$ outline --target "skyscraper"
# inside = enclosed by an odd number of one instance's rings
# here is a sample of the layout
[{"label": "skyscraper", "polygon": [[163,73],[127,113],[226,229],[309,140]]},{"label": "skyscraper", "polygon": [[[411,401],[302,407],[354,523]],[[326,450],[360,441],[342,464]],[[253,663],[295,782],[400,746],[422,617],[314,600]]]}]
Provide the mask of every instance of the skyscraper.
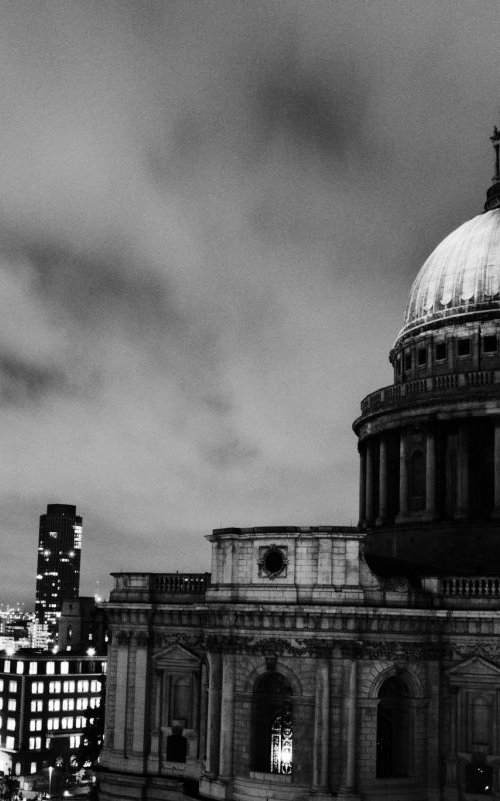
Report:
[{"label": "skyscraper", "polygon": [[55,641],[57,630],[57,621],[61,611],[63,600],[79,598],[80,561],[82,534],[82,518],[76,515],[76,506],[61,504],[48,504],[46,513],[40,516],[35,608],[37,620],[41,623],[47,623],[52,640]]}]

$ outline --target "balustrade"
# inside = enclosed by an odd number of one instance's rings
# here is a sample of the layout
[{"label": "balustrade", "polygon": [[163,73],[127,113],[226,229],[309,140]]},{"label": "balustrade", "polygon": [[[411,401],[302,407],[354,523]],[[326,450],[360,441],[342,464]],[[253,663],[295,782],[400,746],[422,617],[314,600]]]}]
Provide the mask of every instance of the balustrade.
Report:
[{"label": "balustrade", "polygon": [[420,379],[401,384],[397,384],[382,388],[365,397],[361,403],[361,410],[363,415],[378,410],[382,407],[406,398],[410,398],[435,392],[441,392],[459,388],[469,388],[480,387],[500,383],[500,371],[490,370],[465,372],[436,376]]}]

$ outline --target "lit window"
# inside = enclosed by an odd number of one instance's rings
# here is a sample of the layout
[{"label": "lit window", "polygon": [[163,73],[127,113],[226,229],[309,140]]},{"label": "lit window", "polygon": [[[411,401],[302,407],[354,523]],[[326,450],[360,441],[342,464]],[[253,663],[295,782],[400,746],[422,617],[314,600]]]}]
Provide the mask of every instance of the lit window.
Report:
[{"label": "lit window", "polygon": [[84,728],[86,724],[86,717],[84,716],[77,716],[75,720],[75,727],[78,728]]},{"label": "lit window", "polygon": [[70,748],[73,749],[79,748],[80,745],[81,735],[73,735],[71,736],[70,737]]},{"label": "lit window", "polygon": [[73,727],[73,717],[69,716],[71,717],[63,717],[61,722],[62,726],[62,729],[72,729]]},{"label": "lit window", "polygon": [[4,709],[3,708],[3,698],[0,697],[0,710]]},{"label": "lit window", "polygon": [[80,692],[88,692],[89,690],[89,684],[88,680],[79,680],[77,683],[77,691]]},{"label": "lit window", "polygon": [[32,682],[31,688],[32,694],[42,694],[43,692],[43,682],[38,682],[34,681],[36,682]]},{"label": "lit window", "polygon": [[60,673],[63,674],[68,674],[69,672],[69,662],[67,661],[62,661],[60,664]]},{"label": "lit window", "polygon": [[20,661],[18,661],[16,667],[16,673],[19,674],[23,674],[24,672],[24,662]]},{"label": "lit window", "polygon": [[100,692],[101,690],[101,682],[95,679],[91,681],[91,692]]},{"label": "lit window", "polygon": [[3,691],[4,689],[4,680],[2,679],[0,679],[0,691]]},{"label": "lit window", "polygon": [[32,761],[30,764],[30,772],[31,774],[35,774],[37,771],[37,763],[36,761]]},{"label": "lit window", "polygon": [[12,693],[16,693],[17,691],[17,681],[13,680],[12,679],[9,683],[9,692]]},{"label": "lit window", "polygon": [[49,693],[53,694],[60,693],[61,691],[61,682],[59,681],[51,681],[49,684]]},{"label": "lit window", "polygon": [[75,691],[75,681],[64,681],[63,687],[63,691],[66,693],[74,693]]},{"label": "lit window", "polygon": [[15,746],[15,741],[14,737],[10,736],[6,736],[6,748],[9,750],[14,750]]},{"label": "lit window", "polygon": [[10,672],[11,666],[10,660],[5,660],[4,665],[4,672]]},{"label": "lit window", "polygon": [[77,710],[84,710],[88,708],[88,699],[86,698],[78,698],[77,701],[76,706]]},{"label": "lit window", "polygon": [[43,701],[41,700],[33,700],[31,701],[30,710],[32,712],[39,712],[43,711]]},{"label": "lit window", "polygon": [[15,731],[16,727],[16,719],[14,718],[7,718],[7,730],[11,731]]},{"label": "lit window", "polygon": [[48,704],[48,711],[59,711],[60,709],[60,700],[58,699],[49,699]]},{"label": "lit window", "polygon": [[48,718],[47,723],[47,728],[49,731],[52,730],[58,730],[59,728],[59,722],[60,724],[59,718]]},{"label": "lit window", "polygon": [[29,727],[30,731],[41,731],[42,727],[42,719],[31,719],[30,722]]},{"label": "lit window", "polygon": [[16,699],[8,699],[8,710],[11,711],[16,711],[17,703]]},{"label": "lit window", "polygon": [[46,674],[49,675],[54,674],[55,672],[55,663],[53,662],[47,662],[46,665]]},{"label": "lit window", "polygon": [[38,674],[37,673],[38,665],[36,662],[30,662],[29,667],[29,674],[34,675]]},{"label": "lit window", "polygon": [[29,749],[32,750],[40,750],[41,748],[41,737],[30,737],[29,740]]}]

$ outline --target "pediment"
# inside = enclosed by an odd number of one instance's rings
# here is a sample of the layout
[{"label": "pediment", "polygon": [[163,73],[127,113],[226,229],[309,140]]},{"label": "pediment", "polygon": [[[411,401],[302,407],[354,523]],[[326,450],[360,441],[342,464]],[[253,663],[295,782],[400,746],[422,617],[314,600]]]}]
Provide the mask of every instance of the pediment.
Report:
[{"label": "pediment", "polygon": [[166,648],[154,655],[153,659],[157,668],[164,668],[168,667],[181,669],[184,668],[195,669],[199,668],[200,660],[198,656],[179,644],[175,644]]},{"label": "pediment", "polygon": [[500,667],[480,657],[472,657],[457,665],[452,667],[445,671],[451,683],[455,684],[490,683],[500,684]]}]

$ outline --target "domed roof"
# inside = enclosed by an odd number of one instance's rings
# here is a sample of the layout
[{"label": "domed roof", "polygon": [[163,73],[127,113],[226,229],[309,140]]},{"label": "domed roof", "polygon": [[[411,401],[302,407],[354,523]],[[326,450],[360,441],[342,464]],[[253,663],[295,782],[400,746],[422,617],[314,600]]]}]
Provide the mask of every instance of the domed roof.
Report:
[{"label": "domed roof", "polygon": [[419,272],[411,289],[404,319],[404,325],[397,339],[418,327],[440,319],[493,308],[500,308],[500,209],[496,208],[479,215],[466,222],[446,237],[429,256]]}]

